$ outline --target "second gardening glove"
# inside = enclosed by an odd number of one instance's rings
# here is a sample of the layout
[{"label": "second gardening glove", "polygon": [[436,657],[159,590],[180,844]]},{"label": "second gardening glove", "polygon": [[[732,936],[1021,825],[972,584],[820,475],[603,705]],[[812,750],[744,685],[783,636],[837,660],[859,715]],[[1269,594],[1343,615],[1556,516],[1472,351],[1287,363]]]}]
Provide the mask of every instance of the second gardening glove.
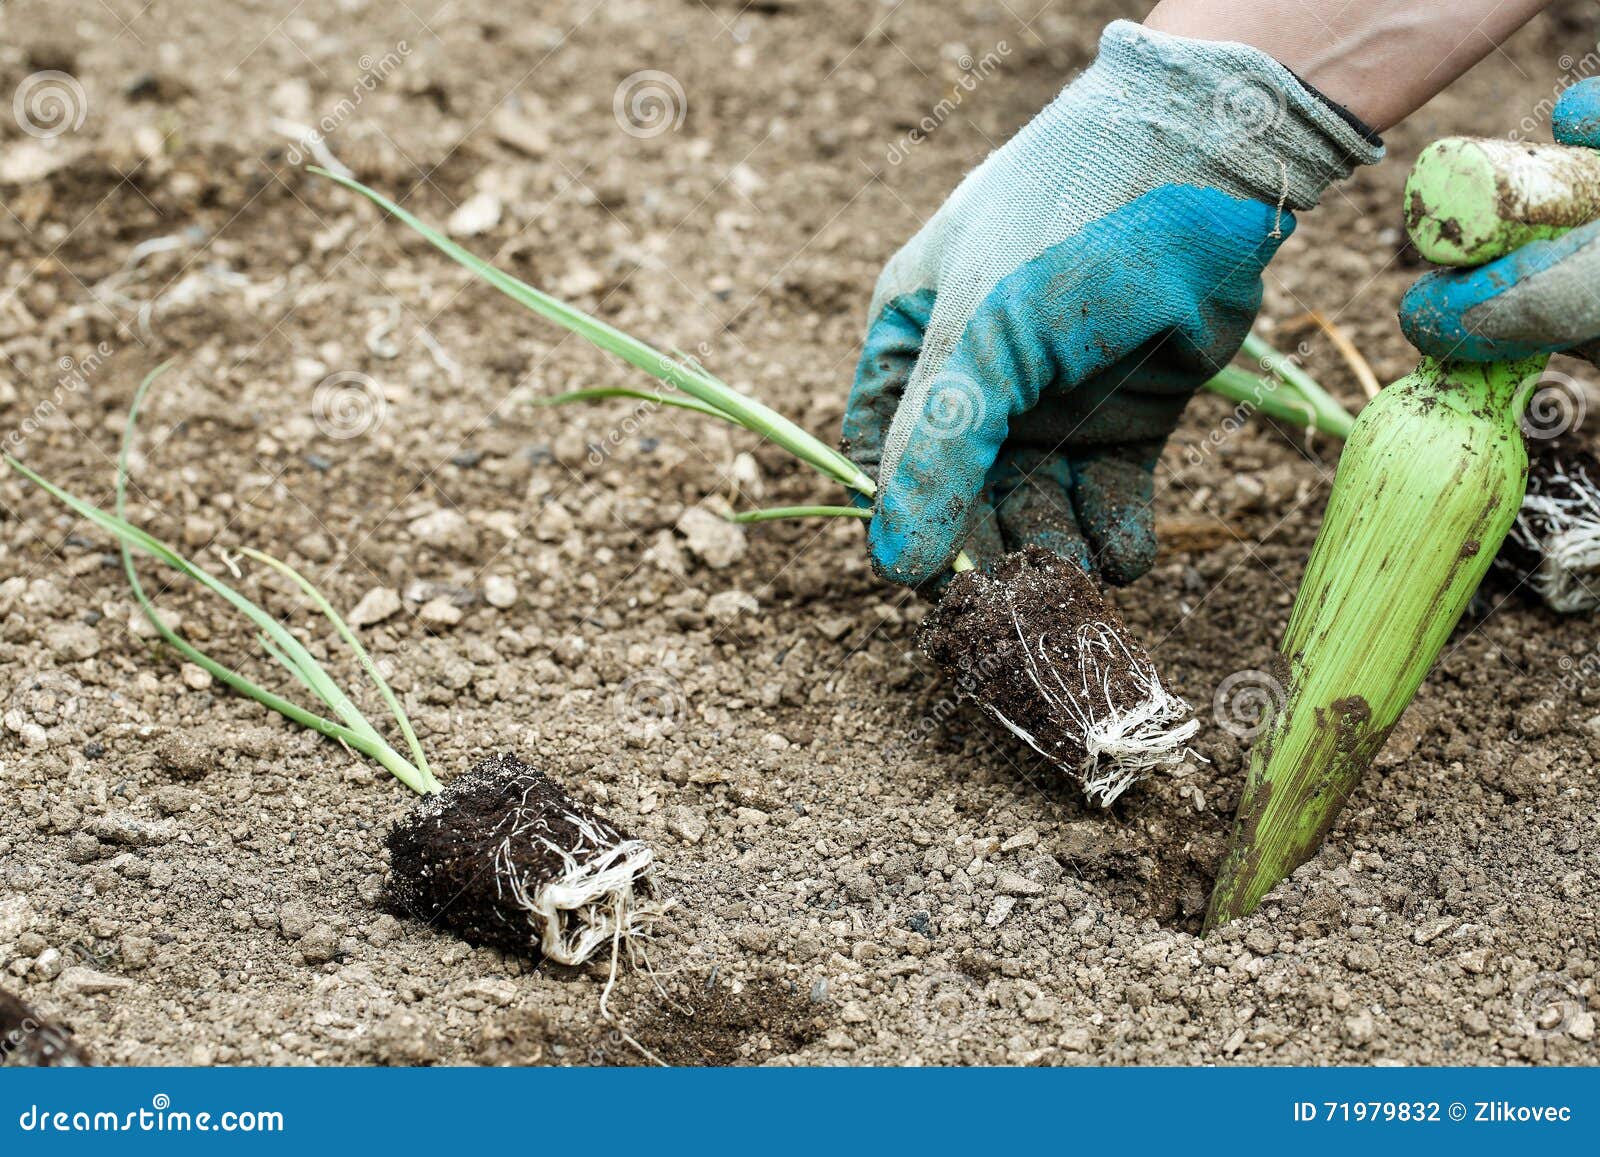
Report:
[{"label": "second gardening glove", "polygon": [[1188,40],[1120,21],[1106,28],[1096,62],[1030,123],[972,172],[880,275],[844,424],[844,450],[879,481],[869,540],[874,567],[889,580],[916,586],[935,579],[966,544],[982,563],[1028,543],[1042,545],[1124,584],[1148,570],[1155,553],[1151,500],[1155,462],[1191,393],[1236,353],[1260,306],[1262,270],[1294,226],[1293,210],[1312,207],[1328,184],[1381,157],[1382,144],[1264,53],[1241,44]]},{"label": "second gardening glove", "polygon": [[[1451,357],[1475,362],[1508,361],[1543,353],[1556,353],[1600,337],[1600,220],[1578,227],[1556,239],[1532,242],[1499,259],[1473,269],[1439,270],[1422,276],[1405,295],[1401,307],[1401,325],[1407,337],[1420,351],[1439,358]],[[1552,131],[1558,143],[1600,149],[1600,78],[1587,79],[1566,89],[1552,112]]]}]

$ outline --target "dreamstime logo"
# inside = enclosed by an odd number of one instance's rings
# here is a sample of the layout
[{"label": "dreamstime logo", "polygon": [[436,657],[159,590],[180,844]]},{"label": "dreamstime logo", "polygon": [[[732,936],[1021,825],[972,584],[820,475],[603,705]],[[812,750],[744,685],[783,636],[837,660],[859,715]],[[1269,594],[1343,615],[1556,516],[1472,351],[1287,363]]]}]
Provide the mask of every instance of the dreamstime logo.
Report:
[{"label": "dreamstime logo", "polygon": [[1285,699],[1285,692],[1281,683],[1268,673],[1257,669],[1247,669],[1228,675],[1217,687],[1213,702],[1214,721],[1224,730],[1239,738],[1252,739],[1263,730]]},{"label": "dreamstime logo", "polygon": [[1525,437],[1539,441],[1553,440],[1580,427],[1586,415],[1587,400],[1583,388],[1576,380],[1560,372],[1547,369],[1529,377],[1519,386],[1514,406],[1522,411],[1521,427]]},{"label": "dreamstime logo", "polygon": [[91,379],[115,352],[114,346],[102,340],[85,356],[79,359],[63,355],[57,362],[58,375],[53,389],[35,404],[18,425],[6,432],[3,441],[6,448],[14,453],[20,450],[26,440],[61,409],[66,399],[86,387]]},{"label": "dreamstime logo", "polygon": [[1564,1035],[1572,1026],[1577,1017],[1586,1011],[1586,1003],[1576,982],[1564,973],[1539,972],[1522,981],[1514,991],[1514,1028],[1528,1036],[1548,1038]]},{"label": "dreamstime logo", "polygon": [[21,81],[14,93],[13,112],[16,122],[25,133],[38,139],[48,139],[79,130],[85,122],[88,110],[87,95],[81,83],[68,72],[46,70],[31,74]]},{"label": "dreamstime logo", "polygon": [[1253,75],[1240,75],[1219,86],[1213,96],[1213,116],[1224,125],[1227,136],[1237,139],[1254,139],[1273,127],[1284,117],[1287,107],[1287,98],[1283,90],[1264,77]]},{"label": "dreamstime logo", "polygon": [[[599,467],[606,463],[620,446],[646,428],[647,420],[660,411],[663,405],[672,405],[676,399],[669,401],[653,396],[641,398],[621,422],[611,427],[597,440],[590,441],[587,459],[590,466]],[[657,369],[651,372],[665,381],[675,384],[687,375],[711,376],[705,371],[703,360],[710,351],[708,343],[700,342],[694,355],[678,351],[673,355],[661,354],[657,360]]]},{"label": "dreamstime logo", "polygon": [[654,137],[669,131],[677,131],[683,124],[687,111],[687,101],[684,89],[675,77],[660,70],[644,70],[627,76],[614,91],[613,114],[618,125],[628,134],[641,139]]},{"label": "dreamstime logo", "polygon": [[325,141],[350,119],[362,105],[367,97],[385,83],[408,57],[412,51],[407,40],[398,40],[393,49],[376,58],[370,53],[363,53],[356,62],[361,74],[343,97],[312,126],[297,125],[286,121],[276,122],[295,139],[287,153],[286,158],[290,165],[298,166],[304,162],[308,154],[320,163],[326,164],[329,159]]},{"label": "dreamstime logo", "polygon": [[613,697],[612,706],[625,735],[640,740],[648,740],[672,730],[687,707],[679,680],[659,668],[650,668],[630,674],[619,686]]},{"label": "dreamstime logo", "polygon": [[965,438],[984,422],[986,408],[982,390],[974,380],[961,374],[942,373],[933,381],[923,407],[919,432],[943,441]]},{"label": "dreamstime logo", "polygon": [[386,417],[387,405],[380,388],[370,376],[354,371],[341,371],[327,377],[315,388],[312,401],[313,418],[319,430],[328,437],[340,440],[355,438],[378,428]]},{"label": "dreamstime logo", "polygon": [[926,140],[947,121],[984,80],[991,76],[1011,53],[1008,42],[1000,39],[993,50],[976,59],[969,53],[961,55],[955,62],[962,73],[949,90],[910,131],[890,145],[885,154],[885,160],[894,167],[904,161],[911,151]]},{"label": "dreamstime logo", "polygon": [[343,969],[336,976],[319,976],[314,991],[311,1021],[331,1039],[347,1042],[366,1036],[371,1028],[393,1004],[393,997],[382,987],[365,967],[357,965]]},{"label": "dreamstime logo", "polygon": [[[1283,381],[1273,369],[1273,359],[1264,359],[1261,365],[1263,375],[1257,377],[1256,384],[1248,397],[1237,400],[1232,410],[1197,443],[1189,443],[1184,450],[1185,458],[1190,466],[1200,466],[1206,463],[1215,452],[1227,444],[1238,431],[1247,427],[1250,419],[1271,398],[1276,398],[1278,404],[1303,409],[1306,431],[1314,430],[1316,415],[1311,407],[1292,396],[1292,390],[1278,397]],[[1277,361],[1292,367],[1302,367],[1310,351],[1310,343],[1301,341],[1292,355],[1274,355]]]},{"label": "dreamstime logo", "polygon": [[1566,52],[1557,58],[1556,63],[1562,74],[1547,96],[1535,103],[1529,113],[1522,118],[1517,127],[1507,134],[1508,139],[1515,142],[1537,134],[1550,119],[1556,105],[1564,92],[1573,85],[1600,72],[1600,44],[1596,44],[1578,58]]},{"label": "dreamstime logo", "polygon": [[[1600,644],[1575,659],[1571,654],[1562,654],[1555,663],[1560,672],[1553,692],[1519,714],[1519,718],[1552,717],[1566,700],[1574,697],[1600,674]],[[1524,734],[1521,725],[1514,725],[1507,737],[1518,744],[1531,737]]]},{"label": "dreamstime logo", "polygon": [[978,1033],[988,1016],[988,1001],[982,988],[975,979],[959,971],[946,971],[927,976],[918,990],[912,1008],[912,1014],[922,1037],[933,1040],[956,1040]]}]

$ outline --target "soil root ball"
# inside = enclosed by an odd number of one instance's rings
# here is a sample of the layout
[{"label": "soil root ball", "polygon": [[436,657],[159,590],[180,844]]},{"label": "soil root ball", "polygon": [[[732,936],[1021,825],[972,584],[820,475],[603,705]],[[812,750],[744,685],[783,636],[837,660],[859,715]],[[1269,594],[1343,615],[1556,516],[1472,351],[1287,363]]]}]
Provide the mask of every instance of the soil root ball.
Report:
[{"label": "soil root ball", "polygon": [[88,1060],[73,1038],[71,1030],[47,1020],[18,998],[0,989],[0,1065],[43,1067],[75,1067],[87,1065]]},{"label": "soil root ball", "polygon": [[1592,611],[1600,606],[1600,462],[1586,450],[1529,440],[1529,483],[1519,514],[1495,561],[1497,568],[1527,582],[1546,605],[1557,612],[1568,614]]},{"label": "soil root ball", "polygon": [[989,574],[971,570],[957,576],[919,631],[918,644],[973,699],[1037,751],[1079,778],[1089,799],[1107,807],[1139,777],[1155,769],[1180,764],[1199,725],[1190,715],[1189,704],[1164,689],[1151,659],[1082,568],[1040,548],[1030,547],[1002,559]]},{"label": "soil root ball", "polygon": [[390,896],[398,907],[415,916],[445,925],[472,942],[543,956],[562,964],[579,965],[604,946],[631,945],[666,908],[651,896],[652,850],[565,793],[543,773],[508,753],[486,758],[439,793],[426,797],[391,828],[386,842],[391,856]]}]

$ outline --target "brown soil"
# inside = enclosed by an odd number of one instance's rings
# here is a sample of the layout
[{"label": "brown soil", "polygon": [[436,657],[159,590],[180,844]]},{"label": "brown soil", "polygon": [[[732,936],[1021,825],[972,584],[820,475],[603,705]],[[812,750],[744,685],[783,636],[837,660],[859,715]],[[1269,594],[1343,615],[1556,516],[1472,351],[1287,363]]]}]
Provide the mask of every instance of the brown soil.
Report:
[{"label": "brown soil", "polygon": [[[1102,813],[1045,761],[967,707],[913,644],[924,604],[870,576],[858,524],[780,524],[713,534],[695,504],[837,501],[838,495],[771,448],[687,414],[618,403],[552,414],[526,402],[564,389],[641,381],[486,291],[291,159],[276,120],[329,124],[334,156],[432,221],[457,220],[471,245],[631,331],[684,351],[818,431],[837,430],[876,271],[971,166],[1081,69],[1121,2],[922,5],[677,3],[376,3],[228,4],[12,0],[0,44],[0,97],[43,69],[72,73],[86,93],[82,125],[42,141],[0,116],[0,418],[13,453],[92,499],[109,498],[117,433],[139,377],[164,357],[178,362],[151,397],[132,515],[222,571],[242,543],[277,551],[348,608],[380,586],[401,595],[401,611],[363,628],[447,781],[497,750],[532,752],[565,789],[656,847],[674,914],[657,929],[651,979],[629,972],[610,1002],[624,1030],[656,1050],[677,1031],[716,1037],[672,1056],[746,1063],[1595,1062],[1600,624],[1501,596],[1462,628],[1318,856],[1254,915],[1201,942],[1194,935],[1239,792],[1249,735],[1215,693],[1238,672],[1269,672],[1339,451],[1199,398],[1163,458],[1156,501],[1162,526],[1206,527],[1205,543],[1174,535],[1153,572],[1114,599],[1173,689],[1201,709],[1200,762],[1140,786]],[[414,803],[385,773],[223,691],[139,634],[111,544],[12,475],[0,478],[0,958],[7,985],[110,1063],[631,1063],[639,1058],[597,1011],[607,969],[538,966],[386,911],[384,834]],[[1360,393],[1326,340],[1281,326],[1312,307],[1336,318],[1389,381],[1415,366],[1393,312],[1413,277],[1399,229],[1405,168],[1427,140],[1450,132],[1504,133],[1537,109],[1594,39],[1589,7],[1564,2],[1389,137],[1390,156],[1308,213],[1268,273],[1264,320],[1342,398]],[[213,599],[151,582],[190,639],[278,688],[288,683]],[[620,128],[613,101],[628,76],[668,71],[686,95],[683,122],[649,138]],[[285,583],[245,565],[241,587],[292,623],[381,717],[335,637]],[[921,143],[895,148],[989,52],[1000,64]]]}]

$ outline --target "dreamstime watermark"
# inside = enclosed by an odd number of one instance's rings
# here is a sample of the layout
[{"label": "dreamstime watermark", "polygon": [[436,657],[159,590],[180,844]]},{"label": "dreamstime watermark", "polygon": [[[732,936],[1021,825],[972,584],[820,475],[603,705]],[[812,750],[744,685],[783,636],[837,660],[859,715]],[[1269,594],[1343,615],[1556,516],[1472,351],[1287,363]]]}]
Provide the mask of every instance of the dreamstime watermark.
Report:
[{"label": "dreamstime watermark", "polygon": [[[1184,458],[1190,466],[1201,466],[1230,441],[1271,398],[1279,404],[1304,409],[1306,429],[1313,428],[1316,416],[1311,408],[1294,397],[1293,389],[1283,390],[1283,380],[1271,371],[1271,362],[1262,364],[1263,376],[1258,376],[1255,385],[1248,396],[1236,400],[1233,409],[1206,432],[1198,442],[1187,443],[1184,447]],[[1308,342],[1300,342],[1293,355],[1279,355],[1283,363],[1296,367],[1302,367],[1310,349]]]},{"label": "dreamstime watermark", "polygon": [[1568,375],[1547,368],[1539,373],[1528,376],[1519,386],[1514,404],[1514,411],[1521,411],[1521,428],[1526,438],[1538,441],[1554,440],[1580,427],[1586,415],[1587,397],[1581,384]]},{"label": "dreamstime watermark", "polygon": [[24,674],[18,681],[0,713],[0,725],[13,734],[28,748],[43,748],[62,738],[64,728],[76,717],[85,694],[84,686],[70,674],[55,668]]},{"label": "dreamstime watermark", "polygon": [[613,694],[612,709],[624,734],[636,740],[647,741],[673,730],[686,709],[686,701],[680,682],[673,676],[660,668],[649,668],[632,673],[626,677]]},{"label": "dreamstime watermark", "polygon": [[1572,1029],[1579,1017],[1587,1012],[1587,1003],[1577,982],[1564,973],[1541,971],[1523,980],[1513,991],[1514,1028],[1525,1035],[1546,1039],[1564,1035]]},{"label": "dreamstime watermark", "polygon": [[1001,40],[981,58],[977,59],[965,53],[956,60],[961,74],[944,97],[906,133],[890,144],[885,153],[885,159],[892,167],[901,164],[915,147],[923,143],[947,121],[962,106],[969,95],[998,69],[1012,51],[1007,41]]},{"label": "dreamstime watermark", "polygon": [[926,741],[960,710],[962,698],[976,698],[976,692],[994,671],[1004,666],[1006,661],[1002,656],[992,650],[985,650],[972,668],[963,672],[954,679],[955,691],[938,699],[900,734],[891,739],[885,748],[885,756],[902,753]]},{"label": "dreamstime watermark", "polygon": [[[599,467],[609,460],[622,444],[647,428],[647,420],[672,403],[663,399],[668,395],[642,397],[625,417],[606,431],[596,440],[589,441],[587,460],[590,466]],[[670,382],[683,376],[710,376],[704,368],[702,360],[709,352],[710,346],[703,341],[696,348],[696,353],[691,355],[677,350],[675,356],[661,355],[654,376]]]},{"label": "dreamstime watermark", "polygon": [[1285,690],[1281,681],[1267,672],[1256,669],[1247,669],[1227,675],[1217,686],[1213,700],[1213,718],[1219,727],[1238,738],[1253,739],[1266,727],[1285,700]]},{"label": "dreamstime watermark", "polygon": [[227,1110],[217,1113],[207,1111],[193,1112],[172,1109],[170,1095],[158,1093],[151,1098],[150,1105],[126,1111],[95,1109],[55,1109],[34,1103],[20,1113],[17,1120],[18,1129],[26,1133],[94,1133],[285,1132],[284,1113],[274,1110]]},{"label": "dreamstime watermark", "polygon": [[1549,95],[1539,100],[1506,136],[1510,141],[1518,142],[1540,132],[1550,120],[1556,105],[1566,90],[1581,81],[1600,73],[1600,42],[1579,57],[1563,53],[1556,62],[1562,74],[1553,87]]},{"label": "dreamstime watermark", "polygon": [[31,408],[19,424],[5,434],[3,441],[7,453],[19,453],[27,439],[60,410],[68,397],[87,387],[91,380],[114,354],[116,348],[108,342],[100,341],[87,356],[77,359],[65,355],[57,363],[58,373],[51,391]]},{"label": "dreamstime watermark", "polygon": [[352,117],[368,96],[382,86],[411,54],[412,50],[407,41],[402,39],[380,57],[364,54],[357,61],[361,74],[344,97],[311,127],[298,126],[298,140],[289,148],[286,158],[291,165],[301,165],[309,157],[321,161],[326,150],[325,141]]},{"label": "dreamstime watermark", "polygon": [[1560,715],[1565,715],[1564,702],[1576,697],[1581,690],[1600,676],[1600,643],[1578,656],[1562,655],[1557,661],[1557,667],[1560,672],[1553,692],[1520,712],[1518,717],[1532,728],[1531,734],[1524,731],[1522,721],[1513,726],[1508,735],[1509,741],[1516,743],[1545,734],[1548,730],[1547,724]]},{"label": "dreamstime watermark", "polygon": [[14,119],[23,132],[38,139],[51,139],[82,128],[88,113],[88,98],[82,85],[72,74],[55,70],[43,70],[25,77],[15,89],[12,103]]},{"label": "dreamstime watermark", "polygon": [[917,427],[918,433],[943,442],[967,438],[983,425],[987,412],[984,391],[974,379],[963,374],[944,370],[932,382],[923,403],[921,420]]},{"label": "dreamstime watermark", "polygon": [[917,1025],[919,1039],[950,1041],[973,1036],[979,1033],[988,1017],[988,999],[983,987],[972,977],[960,971],[943,971],[926,976],[920,983],[912,1004],[912,1016]]},{"label": "dreamstime watermark", "polygon": [[681,83],[669,73],[654,69],[635,72],[622,80],[614,92],[613,115],[619,127],[630,136],[645,140],[682,127],[687,114],[687,97]]},{"label": "dreamstime watermark", "polygon": [[380,427],[387,416],[387,403],[381,389],[372,377],[356,371],[339,371],[323,379],[313,391],[312,416],[317,427],[325,436],[338,440],[348,440],[368,433]]},{"label": "dreamstime watermark", "polygon": [[346,1042],[358,1040],[368,1035],[371,1029],[394,1004],[394,997],[379,984],[368,969],[359,964],[342,969],[336,976],[319,976],[315,984],[310,1012],[311,1020],[329,1039]]},{"label": "dreamstime watermark", "polygon": [[1219,122],[1227,139],[1236,143],[1255,139],[1276,126],[1286,115],[1288,98],[1283,88],[1270,77],[1252,73],[1245,73],[1229,79],[1213,92],[1212,109],[1214,119]]}]

